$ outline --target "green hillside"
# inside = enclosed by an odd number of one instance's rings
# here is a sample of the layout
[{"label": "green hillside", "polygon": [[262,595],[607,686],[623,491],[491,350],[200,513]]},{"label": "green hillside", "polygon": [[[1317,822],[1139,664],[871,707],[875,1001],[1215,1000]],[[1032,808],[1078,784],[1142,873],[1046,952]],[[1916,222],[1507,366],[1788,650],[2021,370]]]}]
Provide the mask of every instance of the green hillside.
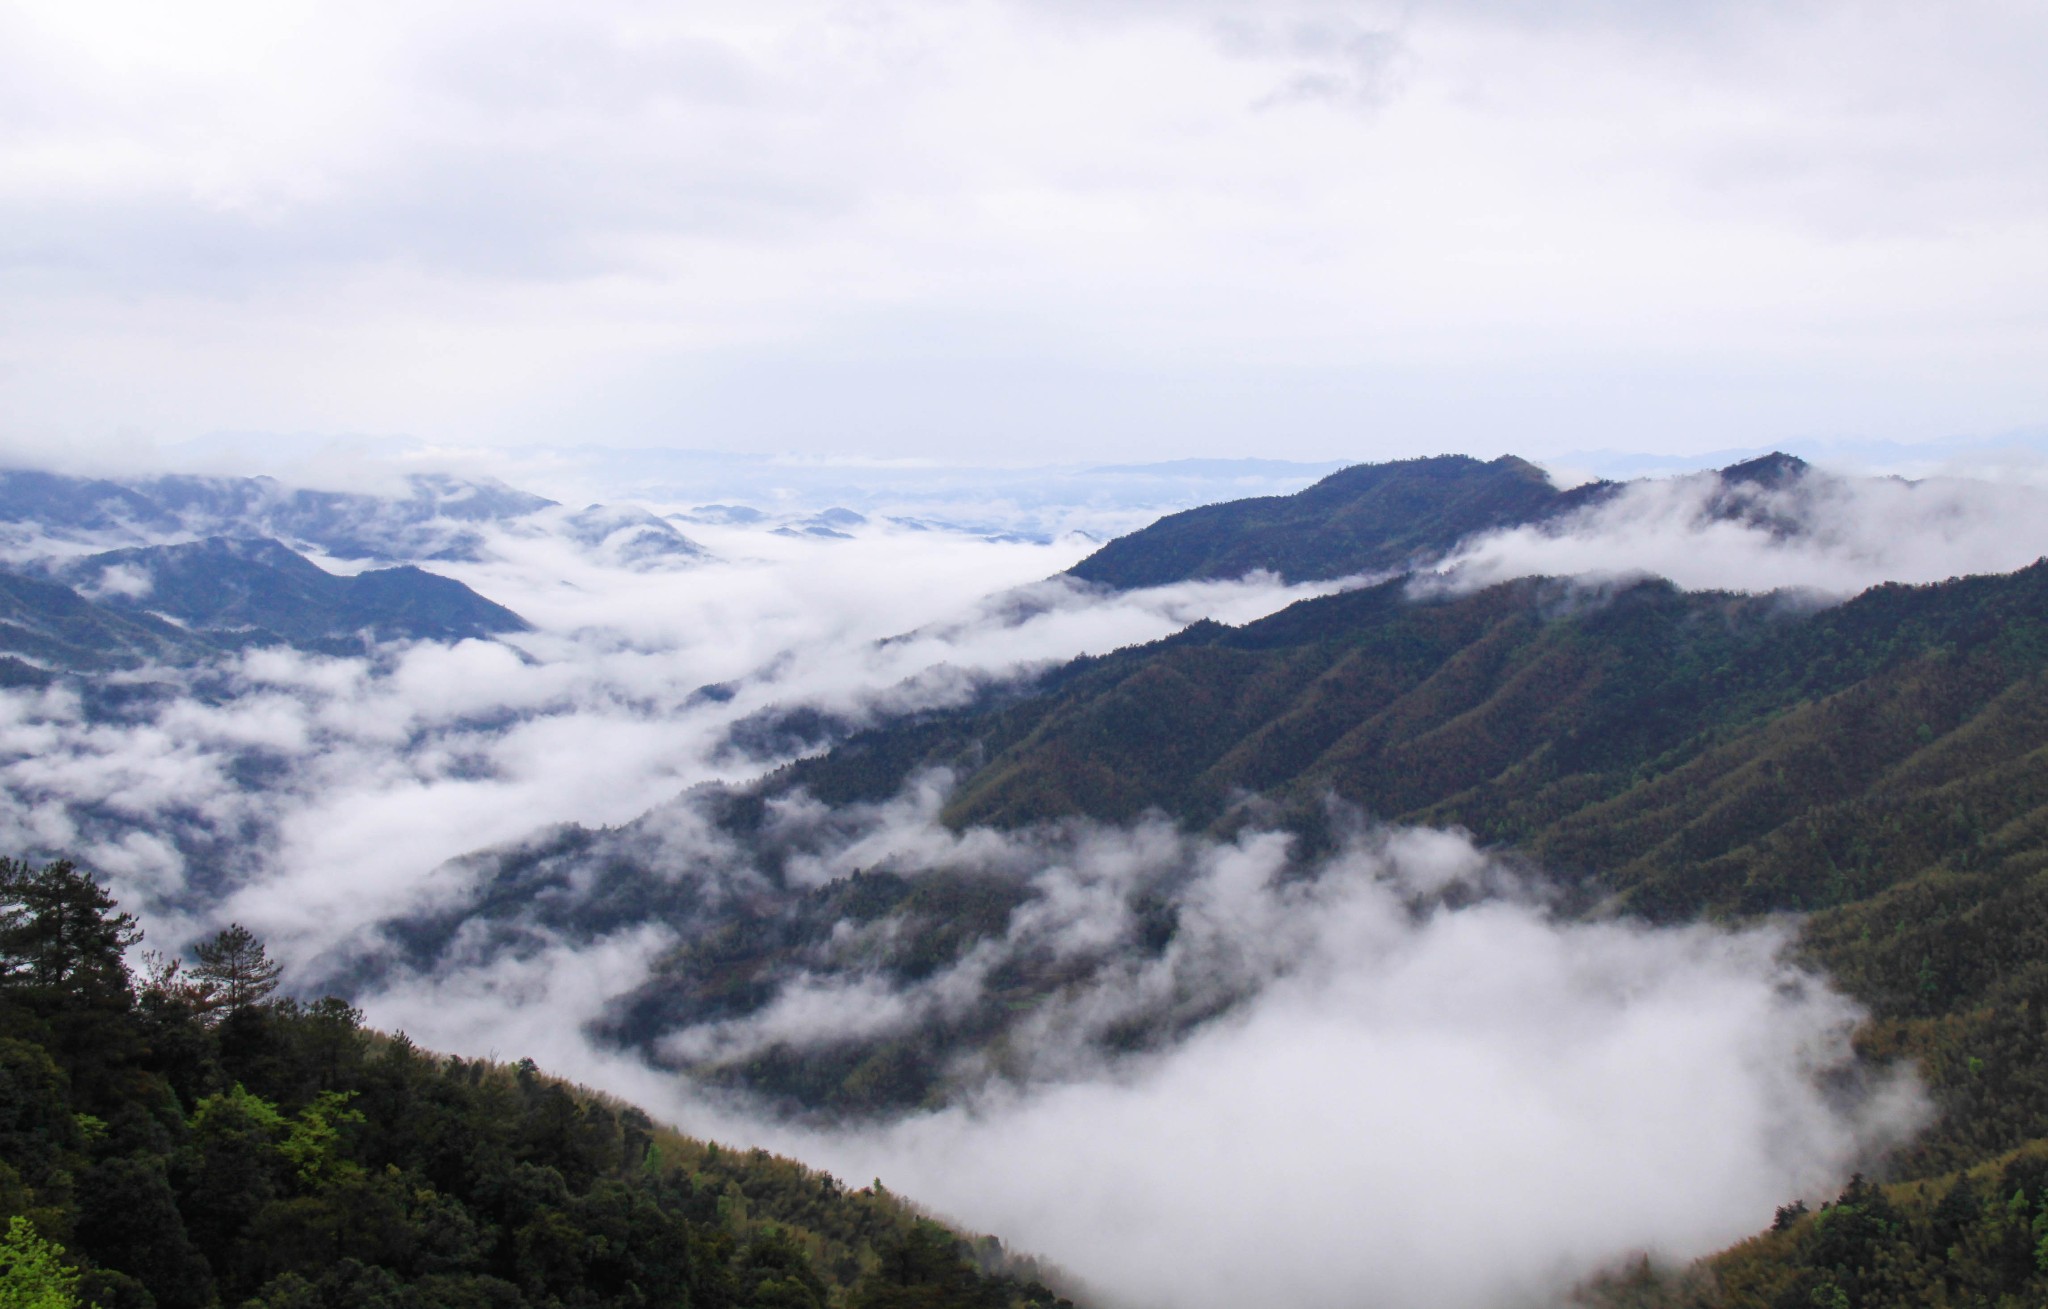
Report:
[{"label": "green hillside", "polygon": [[97,885],[70,866],[0,861],[0,1305],[58,1309],[90,1303],[105,1309],[436,1309],[659,1305],[717,1309],[951,1309],[1063,1305],[990,1239],[964,1240],[877,1187],[856,1191],[784,1159],[684,1139],[630,1107],[546,1077],[534,1067],[440,1057],[363,1030],[358,1013],[335,999],[309,1004],[274,997],[276,967],[250,935],[233,928],[198,946],[195,965],[160,963],[138,983],[122,960],[140,934]]},{"label": "green hillside", "polygon": [[1805,948],[1878,1015],[1862,1038],[1873,1053],[1917,1057],[1943,1105],[1942,1122],[1896,1164],[1904,1176],[1951,1170],[2048,1134],[2048,638],[2048,564],[2007,575],[1880,589],[1822,610],[1781,597],[1685,593],[1657,581],[1599,594],[1539,578],[1453,598],[1410,600],[1400,582],[1304,603],[1241,630],[1203,624],[1166,641],[1073,665],[1045,681],[1040,694],[989,712],[944,715],[865,734],[772,780],[838,802],[885,797],[921,767],[945,765],[959,775],[947,821],[1015,826],[1069,814],[1123,820],[1153,809],[1222,832],[1248,821],[1290,824],[1316,838],[1333,795],[1376,819],[1467,828],[1486,844],[1526,853],[1579,896],[1664,920],[1806,911]]}]

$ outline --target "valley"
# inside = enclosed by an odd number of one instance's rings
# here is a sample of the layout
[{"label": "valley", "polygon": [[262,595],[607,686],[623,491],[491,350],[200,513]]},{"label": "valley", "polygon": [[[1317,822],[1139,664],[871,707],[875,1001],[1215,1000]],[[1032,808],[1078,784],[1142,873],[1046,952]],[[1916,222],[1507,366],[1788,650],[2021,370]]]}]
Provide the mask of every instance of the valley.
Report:
[{"label": "valley", "polygon": [[[549,574],[646,594],[718,596],[732,554],[908,551],[906,529],[845,521],[835,536],[696,522],[687,549],[647,548],[672,521],[631,505],[566,515],[511,491],[469,497],[510,516],[356,505],[348,540],[383,522],[384,559],[350,571],[314,539],[219,536],[220,517],[160,522],[96,487],[41,526],[60,547],[16,573],[18,708],[68,695],[83,743],[146,742],[154,724],[269,714],[279,724],[225,746],[201,803],[113,794],[56,811],[107,851],[92,863],[167,932],[248,916],[284,951],[300,994],[341,993],[386,1027],[474,1058],[512,1042],[712,1136],[908,1177],[915,1195],[1062,1261],[1113,1299],[1178,1277],[1013,1206],[940,1162],[978,1160],[973,1176],[1031,1172],[1014,1145],[1041,1130],[1104,1131],[1131,1114],[1213,1132],[1203,1113],[1283,1112],[1339,1132],[1317,1088],[1348,1080],[1453,1173],[1454,1088],[1548,1107],[1560,1142],[1503,1192],[1535,1186],[1603,1132],[1687,1133],[1722,1156],[1780,1139],[1661,1232],[1619,1219],[1673,1164],[1612,1171],[1586,1197],[1614,1209],[1606,1249],[1708,1254],[1856,1168],[1930,1198],[2048,1142],[2029,978],[2038,905],[2045,566],[1857,591],[1689,588],[1637,573],[1496,577],[1502,543],[1626,531],[1632,502],[1682,491],[1696,554],[1734,568],[1760,545],[1822,583],[1843,572],[1842,501],[1889,495],[1775,456],[1673,484],[1601,483],[1563,494],[1521,461],[1425,460],[1348,469],[1297,494],[1183,512],[1007,590],[960,569],[951,607],[877,615],[866,635],[717,665],[648,627],[564,626]],[[467,794],[503,835],[435,820],[435,843],[361,882],[291,863],[292,804],[357,823],[378,813],[323,783],[389,759],[419,796]],[[509,744],[551,722],[550,732],[667,733],[665,767],[629,752],[594,824],[574,778],[521,774]],[[437,664],[473,684],[396,737],[341,727],[335,709],[388,701]],[[1400,1006],[1437,1015],[1406,1066],[1448,1098],[1428,1112],[1349,1051],[1401,1043]],[[1773,1285],[1821,1285],[1799,1222],[1729,1264]],[[1707,1083],[1735,1071],[1778,1087],[1761,1117],[1716,1119],[1762,1090],[1747,1083],[1685,1120],[1672,1078]],[[1121,1166],[1157,1189],[1136,1211],[1183,1236],[1208,1220],[1172,1211],[1164,1141]],[[1672,995],[1662,1039],[1696,1030],[1678,1065],[1633,1033],[1637,1007]],[[1540,995],[1542,1044],[1511,1055],[1496,1019]],[[1275,1098],[1205,1060],[1300,1070],[1300,1089]],[[1630,1105],[1581,1121],[1593,1084],[1594,1049]],[[1508,1060],[1525,1091],[1452,1072],[1469,1059]],[[1287,1031],[1320,1027],[1340,1063],[1318,1069]],[[47,752],[0,770],[20,806],[28,776],[51,777]],[[1387,1158],[1351,1205],[1367,1204],[1414,1165]],[[1293,1292],[1318,1303],[1349,1275],[1341,1261]],[[414,565],[400,542],[468,542]],[[1046,547],[985,543],[1028,569]],[[1464,1295],[1484,1303],[1497,1274],[1479,1268]],[[522,792],[557,817],[497,808]],[[1626,1293],[1681,1295],[1689,1274]],[[1413,1241],[1445,1221],[1424,1201]],[[31,837],[25,858],[74,852]]]}]

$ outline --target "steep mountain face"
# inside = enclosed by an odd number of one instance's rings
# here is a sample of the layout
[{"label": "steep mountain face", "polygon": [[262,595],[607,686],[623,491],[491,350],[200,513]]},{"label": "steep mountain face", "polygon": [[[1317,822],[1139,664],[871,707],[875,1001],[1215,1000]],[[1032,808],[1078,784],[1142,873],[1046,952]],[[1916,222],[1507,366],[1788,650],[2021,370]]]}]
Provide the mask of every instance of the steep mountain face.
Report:
[{"label": "steep mountain face", "polygon": [[1407,568],[1438,556],[1474,532],[1536,521],[1591,502],[1609,489],[1604,483],[1560,493],[1535,465],[1508,455],[1487,463],[1466,456],[1443,456],[1346,468],[1294,495],[1234,501],[1185,511],[1111,542],[1068,571],[1073,577],[1122,590],[1187,580],[1232,578],[1263,569],[1295,583]]},{"label": "steep mountain face", "polygon": [[282,644],[327,651],[359,651],[366,640],[458,640],[528,630],[523,619],[458,582],[407,566],[344,576],[329,573],[275,540],[214,538],[195,543],[112,551],[57,568],[56,577],[95,597],[101,606],[125,612],[166,616],[222,645]]},{"label": "steep mountain face", "polygon": [[[1655,581],[1604,594],[1538,578],[1451,599],[1410,600],[1403,582],[1303,603],[1247,628],[1197,627],[1164,643],[1068,668],[1040,696],[989,714],[946,717],[861,735],[829,755],[793,766],[777,782],[840,803],[890,794],[918,770],[943,765],[959,774],[948,822],[1010,826],[1075,815],[1124,820],[1155,808],[1191,824],[1228,827],[1255,817],[1313,828],[1325,796],[1389,821],[1463,827],[1489,842],[1524,849],[1557,875],[1581,877],[1655,917],[1818,908],[1874,892],[1949,852],[1946,809],[1969,813],[1969,836],[2044,821],[2035,787],[2015,785],[2048,738],[2036,724],[2048,657],[2048,564],[2017,573],[1925,587],[1884,586],[1837,608],[1806,612],[1779,598],[1685,593]],[[1929,846],[1871,841],[1877,816],[1939,830]]]}]

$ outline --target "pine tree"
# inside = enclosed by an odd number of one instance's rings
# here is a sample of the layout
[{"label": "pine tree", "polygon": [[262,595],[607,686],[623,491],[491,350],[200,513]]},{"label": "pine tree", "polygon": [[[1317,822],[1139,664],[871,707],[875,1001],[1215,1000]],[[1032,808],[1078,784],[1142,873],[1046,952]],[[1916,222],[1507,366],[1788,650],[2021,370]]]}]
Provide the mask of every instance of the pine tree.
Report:
[{"label": "pine tree", "polygon": [[278,987],[281,965],[270,959],[261,941],[245,927],[234,922],[211,938],[197,944],[193,951],[198,960],[189,973],[194,982],[207,989],[206,1007],[231,1013],[261,1002]]},{"label": "pine tree", "polygon": [[21,860],[0,860],[0,980],[42,988],[62,988],[92,997],[127,992],[131,980],[123,953],[143,938],[134,916],[118,912],[115,900],[96,882],[68,861],[57,861],[38,870]]}]

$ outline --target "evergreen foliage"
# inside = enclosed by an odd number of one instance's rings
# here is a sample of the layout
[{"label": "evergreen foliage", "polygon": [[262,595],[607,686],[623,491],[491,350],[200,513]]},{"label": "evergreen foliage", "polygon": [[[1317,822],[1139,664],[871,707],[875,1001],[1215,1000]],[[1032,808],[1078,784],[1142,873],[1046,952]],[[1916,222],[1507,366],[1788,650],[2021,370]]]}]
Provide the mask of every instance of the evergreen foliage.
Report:
[{"label": "evergreen foliage", "polygon": [[1403,581],[1303,603],[1239,630],[1203,623],[1169,640],[1075,663],[1043,680],[1031,698],[884,727],[785,771],[768,788],[804,787],[828,801],[884,798],[923,766],[946,765],[960,778],[947,820],[1013,826],[1078,814],[1122,821],[1152,810],[1225,834],[1248,822],[1289,824],[1312,842],[1331,835],[1326,800],[1335,795],[1376,820],[1464,827],[1487,845],[1528,854],[1587,906],[1622,907],[1663,921],[1803,913],[1802,950],[1874,1013],[1858,1040],[1868,1057],[1917,1063],[1940,1110],[1934,1126],[1886,1166],[1890,1179],[1944,1178],[2048,1138],[2048,562],[2012,573],[1923,586],[1886,585],[1827,609],[1786,597],[1686,593],[1654,580],[1604,590],[1535,578],[1456,597],[1414,597]]},{"label": "evergreen foliage", "polygon": [[236,922],[192,948],[197,962],[188,974],[204,992],[209,1007],[232,1013],[263,1000],[278,988],[281,965],[269,958],[263,944],[245,927]]},{"label": "evergreen foliage", "polygon": [[1578,1297],[1588,1309],[1980,1309],[2030,1309],[2048,1302],[2048,1156],[2036,1148],[1992,1160],[1966,1172],[1884,1187],[1856,1176],[1833,1202],[1809,1213],[1802,1210],[1773,1228],[1692,1269],[1677,1271],[1641,1266],[1599,1279]]},{"label": "evergreen foliage", "polygon": [[27,1219],[18,1215],[9,1220],[5,1237],[0,1239],[0,1309],[76,1309],[78,1273],[63,1263],[63,1249],[42,1238]]},{"label": "evergreen foliage", "polygon": [[732,1152],[660,1129],[640,1111],[547,1078],[536,1067],[437,1057],[367,1031],[346,1003],[275,998],[277,968],[254,935],[235,925],[206,942],[188,983],[180,968],[160,960],[138,989],[122,959],[141,934],[100,886],[73,865],[0,862],[0,1215],[10,1222],[0,1250],[0,1309],[63,1309],[86,1301],[105,1309],[399,1309],[690,1305],[696,1309],[818,1309],[838,1305],[1055,1306],[1065,1303],[1011,1262],[928,1221],[879,1189],[857,1191],[766,1152]]}]

